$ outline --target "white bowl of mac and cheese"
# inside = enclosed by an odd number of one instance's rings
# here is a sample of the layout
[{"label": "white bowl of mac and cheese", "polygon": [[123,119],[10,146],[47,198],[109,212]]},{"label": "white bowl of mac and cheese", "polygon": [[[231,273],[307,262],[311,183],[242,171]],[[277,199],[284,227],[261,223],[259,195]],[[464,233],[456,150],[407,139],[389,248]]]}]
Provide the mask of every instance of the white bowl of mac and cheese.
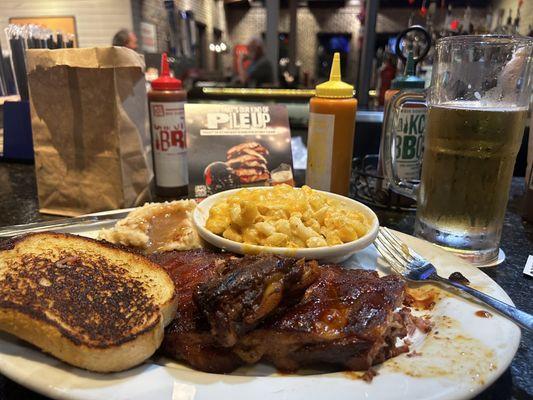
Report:
[{"label": "white bowl of mac and cheese", "polygon": [[341,262],[354,253],[363,249],[373,242],[377,234],[379,223],[377,216],[372,210],[363,204],[346,197],[305,187],[296,189],[286,185],[228,190],[211,196],[201,202],[194,211],[193,218],[199,234],[207,242],[217,247],[240,254],[255,254],[268,253],[333,262]]}]

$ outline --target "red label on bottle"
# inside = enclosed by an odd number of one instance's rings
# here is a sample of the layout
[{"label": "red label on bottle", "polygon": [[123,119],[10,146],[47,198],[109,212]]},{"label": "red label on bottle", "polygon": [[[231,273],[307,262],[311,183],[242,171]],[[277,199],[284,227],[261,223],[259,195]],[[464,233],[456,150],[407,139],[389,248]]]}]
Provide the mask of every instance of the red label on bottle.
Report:
[{"label": "red label on bottle", "polygon": [[157,186],[166,187],[180,187],[188,184],[188,177],[186,151],[186,140],[184,114],[184,102],[150,102],[152,140],[156,180]]}]

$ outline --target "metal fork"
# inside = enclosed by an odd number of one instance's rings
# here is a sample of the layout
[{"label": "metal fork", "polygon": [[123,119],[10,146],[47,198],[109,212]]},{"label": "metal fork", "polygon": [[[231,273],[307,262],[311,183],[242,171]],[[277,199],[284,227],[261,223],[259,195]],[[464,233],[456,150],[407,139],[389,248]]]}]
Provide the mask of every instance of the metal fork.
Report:
[{"label": "metal fork", "polygon": [[438,275],[434,266],[418,254],[399,239],[387,228],[380,227],[376,240],[374,244],[381,255],[390,265],[393,271],[399,274],[408,280],[413,281],[436,282],[446,286],[450,286],[465,292],[471,296],[485,303],[520,326],[530,331],[533,331],[533,315],[529,314],[470,287],[442,277]]}]

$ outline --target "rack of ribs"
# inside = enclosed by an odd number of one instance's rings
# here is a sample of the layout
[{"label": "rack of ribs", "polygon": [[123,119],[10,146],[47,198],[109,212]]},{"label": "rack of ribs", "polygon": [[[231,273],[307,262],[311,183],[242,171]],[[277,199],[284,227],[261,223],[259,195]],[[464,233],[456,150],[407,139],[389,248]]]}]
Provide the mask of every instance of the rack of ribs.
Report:
[{"label": "rack of ribs", "polygon": [[194,299],[210,324],[211,332],[219,344],[224,347],[230,347],[235,345],[240,337],[256,328],[258,324],[269,316],[292,303],[298,302],[303,295],[306,288],[318,277],[318,266],[316,262],[307,263],[290,258],[269,255],[257,257],[250,256],[228,263],[227,272],[198,286]]},{"label": "rack of ribs", "polygon": [[395,351],[396,337],[404,335],[405,331],[396,329],[399,319],[394,317],[396,308],[402,304],[404,292],[404,282],[396,276],[388,276],[380,278],[376,272],[364,270],[352,270],[337,266],[320,266],[320,277],[309,286],[300,302],[264,323],[261,327],[243,337],[235,347],[233,351],[249,364],[263,359],[270,362],[280,369],[286,371],[294,371],[303,366],[311,366],[321,364],[332,364],[351,370],[365,370],[389,357]]},{"label": "rack of ribs", "polygon": [[175,283],[180,301],[176,317],[166,331],[162,350],[168,355],[187,362],[195,368],[210,372],[229,372],[241,365],[255,363],[264,360],[285,371],[295,371],[301,367],[329,364],[352,370],[365,370],[401,352],[407,351],[407,346],[396,347],[396,338],[406,336],[405,315],[396,311],[402,304],[405,292],[404,281],[395,276],[379,277],[375,271],[345,269],[334,265],[318,265],[315,261],[309,262],[276,256],[248,256],[237,258],[226,253],[216,253],[206,250],[157,255],[152,258],[168,270]]},{"label": "rack of ribs", "polygon": [[185,361],[198,370],[209,372],[229,372],[243,364],[242,360],[229,349],[220,347],[210,332],[209,326],[193,299],[193,294],[198,285],[224,273],[227,261],[231,260],[233,256],[226,253],[212,252],[200,249],[188,251],[174,251],[162,253],[155,253],[150,256],[151,259],[165,268],[174,282],[176,288],[178,305],[176,316],[166,329],[161,349],[165,354],[175,359]]}]

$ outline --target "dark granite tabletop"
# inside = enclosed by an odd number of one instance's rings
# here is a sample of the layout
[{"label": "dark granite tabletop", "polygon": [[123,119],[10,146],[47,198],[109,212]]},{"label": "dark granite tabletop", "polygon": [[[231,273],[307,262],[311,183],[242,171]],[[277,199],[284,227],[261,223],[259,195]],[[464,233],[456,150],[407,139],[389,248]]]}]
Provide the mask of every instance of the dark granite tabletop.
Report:
[{"label": "dark granite tabletop", "polygon": [[[496,267],[483,270],[506,291],[518,307],[529,313],[533,313],[533,280],[522,273],[528,254],[533,254],[533,224],[525,222],[520,216],[521,202],[524,190],[524,178],[514,178],[503,230],[501,246],[507,257],[504,263]],[[33,165],[0,162],[0,226],[25,223],[54,218],[39,214],[36,193],[36,186]],[[510,367],[495,383],[475,399],[477,400],[525,400],[533,399],[533,333],[523,331],[519,349]],[[383,210],[375,210],[379,217],[381,224],[407,233],[412,233],[415,213]],[[44,399],[46,398],[21,386],[0,374],[0,399]]]}]

